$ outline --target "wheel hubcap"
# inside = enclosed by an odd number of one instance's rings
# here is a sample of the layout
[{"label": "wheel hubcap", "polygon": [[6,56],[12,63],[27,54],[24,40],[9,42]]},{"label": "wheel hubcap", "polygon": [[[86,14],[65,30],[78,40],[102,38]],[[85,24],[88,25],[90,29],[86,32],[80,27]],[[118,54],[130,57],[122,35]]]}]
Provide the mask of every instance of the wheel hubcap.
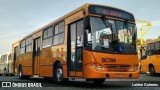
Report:
[{"label": "wheel hubcap", "polygon": [[56,77],[57,75],[57,80],[60,81],[62,80],[63,76],[62,69],[60,67],[58,70],[57,68]]}]

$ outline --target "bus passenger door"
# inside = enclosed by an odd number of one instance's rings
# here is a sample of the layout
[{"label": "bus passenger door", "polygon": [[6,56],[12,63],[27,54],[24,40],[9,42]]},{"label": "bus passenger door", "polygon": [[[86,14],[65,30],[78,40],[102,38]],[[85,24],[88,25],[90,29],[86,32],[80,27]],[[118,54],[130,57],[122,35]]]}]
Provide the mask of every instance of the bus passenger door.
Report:
[{"label": "bus passenger door", "polygon": [[80,21],[79,21],[69,25],[68,36],[68,46],[67,44],[68,48],[68,59],[67,57],[68,63],[68,72],[69,76],[74,76],[72,77],[76,76],[81,77],[82,75],[82,69],[83,71],[82,64],[83,59],[82,55],[83,57],[82,51],[83,53],[83,33],[82,35],[83,31],[83,20],[82,20]]},{"label": "bus passenger door", "polygon": [[40,61],[40,47],[41,41],[40,37],[35,39],[34,38],[33,51],[33,74],[35,75],[39,75],[39,71]]}]

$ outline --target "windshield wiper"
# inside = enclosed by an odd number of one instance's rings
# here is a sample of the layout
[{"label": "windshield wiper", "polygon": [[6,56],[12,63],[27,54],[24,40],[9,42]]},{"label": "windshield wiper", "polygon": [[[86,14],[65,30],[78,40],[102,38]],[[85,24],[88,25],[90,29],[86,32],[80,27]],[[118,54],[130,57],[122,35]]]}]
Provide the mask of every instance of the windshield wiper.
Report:
[{"label": "windshield wiper", "polygon": [[112,27],[111,23],[109,23],[108,19],[104,18],[101,18],[101,19],[103,23],[106,27],[107,28],[111,28],[111,32],[112,31]]},{"label": "windshield wiper", "polygon": [[[112,25],[113,24],[109,23],[108,19],[107,19],[103,17],[101,19],[103,23],[106,27],[106,28],[110,28],[111,30],[111,40],[113,40],[113,32]],[[109,38],[108,37],[108,39],[109,39]]]},{"label": "windshield wiper", "polygon": [[[110,28],[111,30],[111,39],[110,37],[112,49],[113,52],[111,53],[118,53],[118,43],[119,43],[115,38],[117,37],[116,34],[113,34],[113,30],[112,25],[108,20],[109,19],[103,18],[101,18],[101,19],[103,23],[106,27],[106,28]],[[109,38],[108,37],[108,39],[109,39]]]}]

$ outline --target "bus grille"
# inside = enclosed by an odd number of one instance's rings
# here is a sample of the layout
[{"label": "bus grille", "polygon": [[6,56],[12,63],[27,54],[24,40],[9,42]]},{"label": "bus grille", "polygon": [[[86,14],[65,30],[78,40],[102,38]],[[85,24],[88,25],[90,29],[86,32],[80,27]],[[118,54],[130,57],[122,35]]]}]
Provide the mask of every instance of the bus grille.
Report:
[{"label": "bus grille", "polygon": [[107,69],[107,71],[114,72],[127,72],[130,66],[131,65],[105,65],[105,66]]}]

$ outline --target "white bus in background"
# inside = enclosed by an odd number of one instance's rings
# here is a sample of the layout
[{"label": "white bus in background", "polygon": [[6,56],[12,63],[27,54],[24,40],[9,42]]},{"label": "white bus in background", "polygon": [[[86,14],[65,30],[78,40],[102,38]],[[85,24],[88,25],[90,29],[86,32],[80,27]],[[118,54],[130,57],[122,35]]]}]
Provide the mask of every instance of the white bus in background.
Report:
[{"label": "white bus in background", "polygon": [[4,75],[5,76],[9,75],[13,75],[13,65],[12,54],[9,52],[1,55],[0,64],[0,75]]},{"label": "white bus in background", "polygon": [[1,54],[0,56],[0,77],[2,75],[1,72],[1,64],[2,66],[1,59]]}]

